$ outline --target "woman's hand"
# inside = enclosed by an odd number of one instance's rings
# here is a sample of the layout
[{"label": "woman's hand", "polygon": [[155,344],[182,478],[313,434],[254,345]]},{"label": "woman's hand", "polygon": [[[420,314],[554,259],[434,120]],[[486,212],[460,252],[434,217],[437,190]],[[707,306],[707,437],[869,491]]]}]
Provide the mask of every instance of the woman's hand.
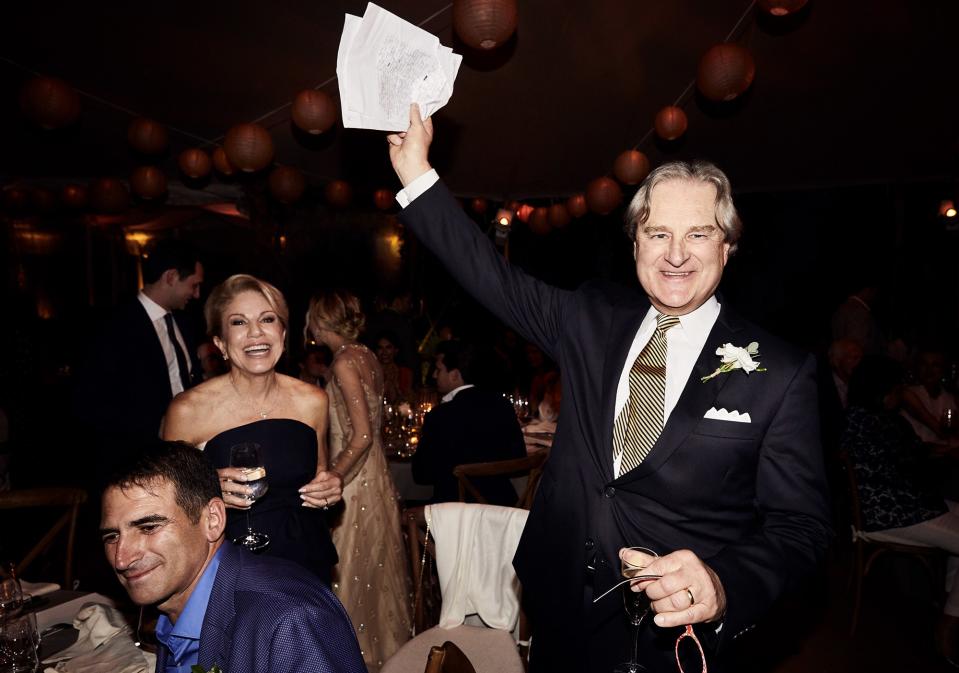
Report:
[{"label": "woman's hand", "polygon": [[342,496],[343,478],[336,470],[319,471],[314,479],[299,489],[300,496],[305,507],[326,509],[331,505],[341,500]]},{"label": "woman's hand", "polygon": [[252,495],[253,489],[243,483],[249,480],[250,473],[247,469],[235,467],[225,467],[217,470],[224,502],[228,508],[247,510],[251,507],[252,502],[247,496]]}]

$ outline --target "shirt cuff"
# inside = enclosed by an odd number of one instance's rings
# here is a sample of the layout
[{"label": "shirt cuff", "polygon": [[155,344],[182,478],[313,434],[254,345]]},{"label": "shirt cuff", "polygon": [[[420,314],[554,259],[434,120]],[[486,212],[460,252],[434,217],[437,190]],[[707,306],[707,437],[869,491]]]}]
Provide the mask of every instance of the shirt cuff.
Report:
[{"label": "shirt cuff", "polygon": [[414,200],[424,193],[438,181],[439,177],[435,169],[431,169],[415,179],[404,188],[397,193],[396,198],[401,208],[405,208]]}]

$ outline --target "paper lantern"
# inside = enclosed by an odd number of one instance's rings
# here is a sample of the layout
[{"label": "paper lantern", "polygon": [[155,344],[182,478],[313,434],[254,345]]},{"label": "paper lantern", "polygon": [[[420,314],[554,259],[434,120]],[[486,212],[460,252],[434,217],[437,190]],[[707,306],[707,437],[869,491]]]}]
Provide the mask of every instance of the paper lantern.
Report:
[{"label": "paper lantern", "polygon": [[595,179],[588,184],[585,197],[590,209],[594,212],[601,215],[606,215],[613,211],[619,204],[622,199],[622,192],[618,183],[614,180],[608,177],[603,176]]},{"label": "paper lantern", "polygon": [[56,210],[58,205],[58,199],[56,193],[49,189],[42,187],[38,187],[31,190],[30,199],[34,209],[41,214],[48,214]]},{"label": "paper lantern", "polygon": [[3,190],[2,194],[3,198],[2,200],[4,210],[10,213],[18,214],[26,211],[30,204],[30,196],[27,190],[15,187],[11,187]]},{"label": "paper lantern", "polygon": [[807,4],[808,0],[759,0],[758,3],[762,10],[773,16],[783,16],[797,12],[803,8]]},{"label": "paper lantern", "polygon": [[272,139],[268,131],[260,125],[251,123],[244,123],[233,126],[225,135],[223,148],[231,165],[244,172],[253,172],[261,170],[266,167],[272,162],[274,154],[274,148]]},{"label": "paper lantern", "polygon": [[268,182],[271,193],[276,200],[285,204],[293,204],[301,198],[306,188],[305,178],[301,171],[293,167],[287,166],[277,166],[270,174]]},{"label": "paper lantern", "polygon": [[334,180],[327,184],[324,191],[327,202],[332,206],[336,208],[346,208],[350,203],[352,199],[352,188],[345,180]]},{"label": "paper lantern", "polygon": [[536,235],[545,235],[550,231],[549,216],[549,209],[545,207],[535,207],[529,219],[529,227]]},{"label": "paper lantern", "polygon": [[217,147],[214,151],[212,157],[212,162],[217,171],[224,176],[231,176],[236,172],[236,168],[231,163],[222,147]]},{"label": "paper lantern", "polygon": [[523,222],[528,223],[532,214],[534,209],[532,206],[525,204],[520,204],[516,209],[517,218]]},{"label": "paper lantern", "polygon": [[69,184],[64,187],[61,192],[61,202],[69,209],[77,211],[86,208],[88,201],[88,196],[86,187],[75,184]]},{"label": "paper lantern", "polygon": [[180,171],[188,178],[195,180],[206,178],[210,174],[212,167],[211,157],[203,150],[196,148],[185,149],[179,156],[178,163]]},{"label": "paper lantern", "polygon": [[373,198],[375,206],[380,210],[387,211],[393,208],[396,203],[394,193],[388,189],[379,189],[374,192]]},{"label": "paper lantern", "polygon": [[[613,171],[616,178],[625,185],[634,185],[640,183],[646,176],[649,173],[650,167],[648,159],[645,154],[637,150],[627,150],[620,154],[617,158],[614,164]],[[587,201],[589,197],[587,193]]]},{"label": "paper lantern", "polygon": [[112,214],[124,211],[129,205],[130,198],[127,189],[120,180],[113,178],[99,178],[91,183],[88,189],[90,203],[97,212]]},{"label": "paper lantern", "polygon": [[577,218],[581,217],[588,212],[588,207],[585,196],[585,195],[581,193],[569,197],[567,201],[567,208],[571,216]]},{"label": "paper lantern", "polygon": [[552,228],[561,229],[565,228],[569,223],[571,219],[570,214],[565,203],[555,203],[549,207],[549,223]]},{"label": "paper lantern", "polygon": [[486,199],[481,197],[477,197],[471,200],[471,208],[473,212],[479,215],[483,215],[488,209],[488,203]]},{"label": "paper lantern", "polygon": [[516,0],[453,0],[453,26],[458,36],[469,46],[475,49],[490,50],[507,41],[516,29],[518,12]]},{"label": "paper lantern", "polygon": [[337,107],[331,96],[322,90],[307,89],[298,93],[292,104],[291,116],[294,123],[298,128],[311,135],[318,135],[330,129],[337,120]]},{"label": "paper lantern", "polygon": [[709,49],[700,60],[696,80],[697,86],[704,97],[712,101],[721,102],[731,101],[748,89],[755,77],[755,65],[749,50],[737,44],[718,44]]},{"label": "paper lantern", "polygon": [[676,106],[665,106],[656,115],[654,123],[655,130],[658,136],[664,140],[669,141],[675,140],[684,134],[687,129],[688,122],[685,112],[680,108]]},{"label": "paper lantern", "polygon": [[139,117],[132,120],[128,127],[128,141],[135,150],[146,155],[155,155],[162,154],[167,148],[169,140],[166,127],[154,120],[143,117]]},{"label": "paper lantern", "polygon": [[23,87],[20,97],[20,107],[25,116],[43,129],[50,130],[66,127],[74,123],[79,116],[81,109],[79,96],[69,84],[57,78],[40,76],[33,78]]},{"label": "paper lantern", "polygon": [[142,199],[147,200],[153,200],[158,199],[166,193],[167,189],[167,179],[164,173],[158,168],[154,166],[140,166],[133,171],[130,178],[130,185],[133,192]]}]

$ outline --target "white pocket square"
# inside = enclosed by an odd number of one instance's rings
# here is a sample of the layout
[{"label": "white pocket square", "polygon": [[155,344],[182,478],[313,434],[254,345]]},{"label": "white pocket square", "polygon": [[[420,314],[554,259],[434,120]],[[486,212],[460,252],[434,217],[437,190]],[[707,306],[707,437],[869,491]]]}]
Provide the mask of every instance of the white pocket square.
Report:
[{"label": "white pocket square", "polygon": [[712,407],[705,413],[704,418],[725,421],[745,423],[751,423],[751,419],[749,413],[741,413],[735,410],[727,411],[724,407],[718,410],[714,407]]}]

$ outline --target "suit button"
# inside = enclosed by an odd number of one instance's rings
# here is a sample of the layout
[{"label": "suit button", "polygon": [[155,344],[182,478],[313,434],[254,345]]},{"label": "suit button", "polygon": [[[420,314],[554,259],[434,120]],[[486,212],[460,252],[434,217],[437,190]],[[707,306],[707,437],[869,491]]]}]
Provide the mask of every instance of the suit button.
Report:
[{"label": "suit button", "polygon": [[585,542],[585,547],[586,551],[593,550],[595,546],[595,541],[591,538],[587,538]]},{"label": "suit button", "polygon": [[604,494],[606,498],[613,498],[615,495],[616,491],[615,487],[611,486],[609,486],[605,488]]}]

